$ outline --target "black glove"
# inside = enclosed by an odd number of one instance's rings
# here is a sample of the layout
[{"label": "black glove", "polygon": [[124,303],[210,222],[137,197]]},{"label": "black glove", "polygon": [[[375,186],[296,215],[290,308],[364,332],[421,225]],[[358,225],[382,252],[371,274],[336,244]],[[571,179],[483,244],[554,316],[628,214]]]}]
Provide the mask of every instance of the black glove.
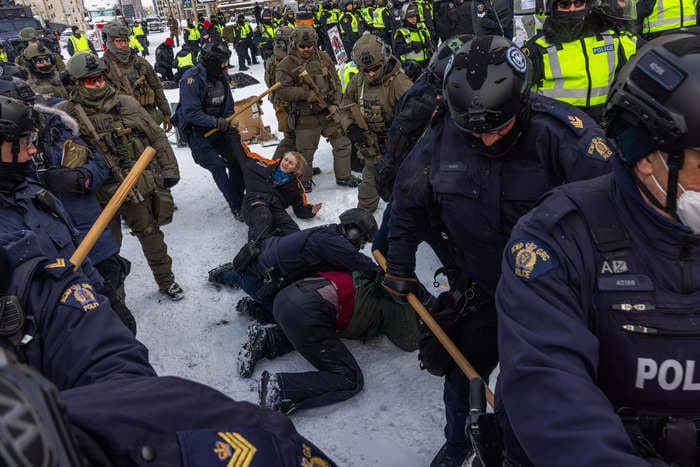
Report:
[{"label": "black glove", "polygon": [[396,275],[395,273],[387,272],[381,286],[390,294],[395,301],[401,304],[406,304],[409,293],[417,294],[419,286],[418,282],[415,276],[403,275]]},{"label": "black glove", "polygon": [[163,180],[163,187],[166,188],[170,188],[174,186],[179,182],[179,178],[171,177],[165,177]]},{"label": "black glove", "polygon": [[54,193],[85,193],[89,187],[90,181],[90,172],[82,168],[74,169],[66,167],[50,168],[44,172],[42,177],[45,185]]},{"label": "black glove", "polygon": [[358,145],[366,145],[367,141],[363,130],[359,128],[359,126],[355,124],[351,124],[346,131],[347,136],[353,144]]},{"label": "black glove", "polygon": [[217,120],[217,126],[216,124],[217,129],[221,132],[226,132],[229,127],[229,123],[225,118],[219,117]]},{"label": "black glove", "polygon": [[[421,368],[436,376],[444,376],[450,368],[451,363],[451,359],[446,349],[427,326],[421,320],[419,326],[421,334],[419,341],[419,350],[418,357]],[[460,316],[450,292],[442,292],[430,309],[430,313],[438,324],[453,342],[456,338],[459,330],[458,321]]]}]

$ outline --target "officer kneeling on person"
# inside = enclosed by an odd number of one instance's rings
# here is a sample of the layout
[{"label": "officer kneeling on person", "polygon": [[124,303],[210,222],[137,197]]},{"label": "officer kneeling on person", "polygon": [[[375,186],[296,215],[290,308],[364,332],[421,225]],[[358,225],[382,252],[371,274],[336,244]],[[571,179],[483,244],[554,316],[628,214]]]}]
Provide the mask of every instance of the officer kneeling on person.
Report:
[{"label": "officer kneeling on person", "polygon": [[620,72],[611,90],[606,110],[611,132],[621,152],[610,175],[555,189],[515,226],[503,256],[503,272],[497,293],[501,374],[497,386],[497,406],[507,420],[503,431],[505,454],[511,465],[697,466],[700,455],[698,436],[700,376],[696,364],[700,359],[700,193],[700,118],[696,107],[700,90],[700,37],[687,32],[660,37],[644,46]]}]

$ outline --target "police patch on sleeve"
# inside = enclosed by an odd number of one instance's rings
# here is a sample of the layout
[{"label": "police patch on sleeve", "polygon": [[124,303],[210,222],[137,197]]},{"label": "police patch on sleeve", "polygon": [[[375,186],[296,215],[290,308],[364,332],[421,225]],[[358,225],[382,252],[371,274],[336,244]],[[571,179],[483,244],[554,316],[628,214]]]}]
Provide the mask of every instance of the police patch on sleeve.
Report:
[{"label": "police patch on sleeve", "polygon": [[609,147],[605,141],[603,137],[593,137],[586,150],[586,156],[595,159],[606,161],[612,157],[613,151]]},{"label": "police patch on sleeve", "polygon": [[67,288],[60,297],[60,303],[67,306],[79,309],[86,312],[99,308],[99,304],[92,286],[87,283],[75,283]]},{"label": "police patch on sleeve", "polygon": [[507,49],[505,53],[506,59],[511,66],[516,72],[520,73],[524,73],[527,69],[527,59],[523,53],[518,47],[512,46]]},{"label": "police patch on sleeve", "polygon": [[507,248],[508,261],[515,275],[520,278],[526,280],[533,280],[558,266],[558,261],[556,257],[549,248],[529,239],[522,239],[511,242]]}]

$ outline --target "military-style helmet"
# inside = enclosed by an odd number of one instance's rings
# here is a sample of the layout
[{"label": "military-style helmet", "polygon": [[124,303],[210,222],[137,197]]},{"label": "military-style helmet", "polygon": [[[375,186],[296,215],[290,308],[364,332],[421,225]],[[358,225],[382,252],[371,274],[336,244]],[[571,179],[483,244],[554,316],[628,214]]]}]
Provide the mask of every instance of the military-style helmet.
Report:
[{"label": "military-style helmet", "polygon": [[36,129],[36,115],[32,108],[26,105],[20,101],[6,96],[0,96],[0,141],[17,141],[20,137],[29,133]]},{"label": "military-style helmet", "polygon": [[19,100],[28,105],[33,105],[35,100],[35,93],[25,81],[16,77],[7,77],[3,76],[0,80],[0,95]]},{"label": "military-style helmet", "polygon": [[401,8],[400,17],[403,22],[410,17],[418,17],[418,10],[415,4],[411,3],[405,3]]},{"label": "military-style helmet", "polygon": [[109,38],[128,38],[131,33],[128,26],[124,22],[119,20],[115,20],[108,23],[104,25],[103,29],[103,33]]},{"label": "military-style helmet", "polygon": [[29,41],[38,40],[42,37],[42,33],[38,30],[34,28],[30,27],[26,27],[21,29],[19,33],[19,39],[23,41]]},{"label": "military-style helmet", "polygon": [[301,46],[316,45],[317,41],[317,34],[314,29],[310,26],[305,24],[301,24],[294,28],[292,36],[292,44],[294,48]]},{"label": "military-style helmet", "polygon": [[76,81],[85,78],[94,77],[106,72],[107,68],[103,60],[95,55],[90,53],[78,53],[69,59],[66,65],[66,69],[71,80]]},{"label": "military-style helmet", "polygon": [[657,149],[682,155],[684,148],[700,148],[700,116],[697,109],[697,98],[700,94],[700,37],[694,33],[676,33],[660,37],[646,44],[620,70],[610,90],[606,107],[606,116],[610,123],[608,133],[615,137],[625,162],[631,166],[649,153]]},{"label": "military-style helmet", "polygon": [[23,51],[23,55],[25,59],[31,60],[31,59],[43,56],[52,55],[52,51],[47,48],[47,47],[40,43],[32,43],[27,46]]},{"label": "military-style helmet", "polygon": [[361,248],[362,244],[371,241],[375,236],[378,230],[378,227],[375,219],[367,210],[360,208],[352,208],[345,211],[339,215],[340,222],[346,237],[355,247]]},{"label": "military-style helmet", "polygon": [[352,58],[360,71],[367,71],[372,70],[386,63],[389,59],[391,55],[391,48],[381,39],[377,36],[365,32],[356,42],[352,51]]},{"label": "military-style helmet", "polygon": [[454,53],[465,43],[474,37],[470,34],[464,34],[457,36],[453,36],[442,42],[432,56],[427,67],[429,81],[435,86],[441,88],[445,70],[452,55]]},{"label": "military-style helmet", "polygon": [[452,118],[456,124],[466,132],[479,134],[497,131],[509,124],[511,119],[522,111],[528,103],[532,77],[531,65],[523,53],[514,43],[500,36],[476,36],[459,48],[449,61],[444,76],[443,95]]},{"label": "military-style helmet", "polygon": [[230,49],[224,44],[219,42],[209,43],[204,46],[202,50],[202,60],[209,61],[215,61],[222,64],[227,63],[231,55]]}]

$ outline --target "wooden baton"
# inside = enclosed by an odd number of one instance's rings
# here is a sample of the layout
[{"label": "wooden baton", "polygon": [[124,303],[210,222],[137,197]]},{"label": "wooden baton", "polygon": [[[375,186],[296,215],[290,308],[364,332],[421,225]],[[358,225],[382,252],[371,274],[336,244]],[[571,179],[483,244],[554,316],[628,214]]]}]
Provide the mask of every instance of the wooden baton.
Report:
[{"label": "wooden baton", "polygon": [[117,189],[115,193],[98,217],[70,258],[70,262],[74,265],[74,270],[77,271],[98,239],[113,217],[122,205],[143,172],[149,165],[156,153],[154,148],[148,146],[143,152]]},{"label": "wooden baton", "polygon": [[[413,293],[409,293],[407,297],[409,303],[422,320],[428,327],[464,373],[470,379],[481,377],[448,336],[420,301]],[[373,250],[373,255],[382,270],[386,271],[386,260],[379,250]],[[493,409],[494,405],[494,395],[488,386],[488,382],[484,380],[485,392],[486,400]]]},{"label": "wooden baton", "polygon": [[[226,118],[227,121],[230,122],[240,115],[249,108],[260,101],[266,96],[281,86],[281,83],[277,82],[260,95],[254,100],[240,108],[233,114]],[[204,136],[208,138],[219,130],[217,128],[213,128],[206,132]]]}]

